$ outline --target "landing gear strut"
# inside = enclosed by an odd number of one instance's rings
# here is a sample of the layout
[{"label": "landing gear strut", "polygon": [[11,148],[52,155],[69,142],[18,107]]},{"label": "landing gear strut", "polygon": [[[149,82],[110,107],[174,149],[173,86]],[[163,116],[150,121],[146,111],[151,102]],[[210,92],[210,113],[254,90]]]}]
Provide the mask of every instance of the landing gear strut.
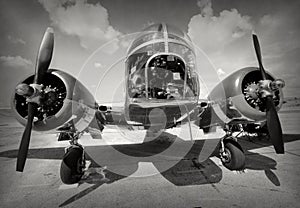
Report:
[{"label": "landing gear strut", "polygon": [[238,143],[236,138],[231,135],[231,132],[227,131],[227,135],[222,139],[221,138],[220,157],[223,165],[230,170],[243,170],[245,166],[245,156],[243,151],[241,147]]},{"label": "landing gear strut", "polygon": [[68,184],[73,184],[79,182],[84,173],[85,165],[85,157],[84,150],[83,146],[78,143],[78,139],[82,133],[78,132],[77,132],[72,135],[70,143],[70,146],[65,149],[65,154],[62,160],[60,171],[60,176],[63,183]]}]

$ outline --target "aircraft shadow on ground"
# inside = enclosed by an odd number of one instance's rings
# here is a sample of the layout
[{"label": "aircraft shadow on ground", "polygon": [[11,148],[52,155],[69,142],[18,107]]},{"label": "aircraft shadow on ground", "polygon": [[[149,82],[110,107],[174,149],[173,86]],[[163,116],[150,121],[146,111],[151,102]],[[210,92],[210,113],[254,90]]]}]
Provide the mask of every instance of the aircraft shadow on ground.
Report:
[{"label": "aircraft shadow on ground", "polygon": [[[88,175],[81,180],[79,184],[80,185],[84,183],[92,184],[93,185],[73,196],[61,204],[60,207],[67,205],[83,197],[104,184],[109,184],[127,177],[134,173],[138,168],[138,164],[139,158],[144,158],[162,152],[172,144],[174,135],[164,133],[164,137],[170,138],[163,142],[161,139],[145,142],[141,144],[119,145],[112,145],[113,148],[125,154],[133,156],[138,159],[136,159],[135,163],[129,163],[125,165],[121,165],[123,169],[126,169],[126,174],[124,175],[111,171],[110,168],[104,169],[110,166],[109,161],[105,164],[97,164],[88,154],[86,159],[91,161],[88,171]],[[164,163],[156,161],[152,161],[153,164],[162,176],[170,182],[177,186],[197,185],[206,184],[210,184],[215,188],[214,183],[220,182],[222,178],[222,169],[210,159],[208,159],[201,163],[196,163],[193,159],[197,157],[203,146],[203,141],[195,141],[191,149],[184,157],[171,167],[165,171]],[[251,152],[249,150],[270,146],[270,140],[255,138],[250,140],[247,138],[241,138],[239,141],[245,152],[246,158],[246,169],[256,170],[260,170],[264,171],[268,179],[276,186],[280,186],[280,182],[278,178],[272,170],[276,169],[277,162],[270,158],[260,154]],[[28,158],[41,159],[61,159],[64,154],[64,148],[40,148],[38,149],[29,149]],[[19,150],[7,150],[9,151],[0,152],[0,157],[12,158],[16,158]],[[300,135],[296,134],[285,134],[283,136],[285,143],[295,141],[300,139]],[[106,146],[100,146],[96,147],[99,152],[105,152]],[[212,156],[217,156],[217,147]],[[112,158],[112,161],[118,160],[118,158]],[[188,141],[180,141],[183,142],[190,142]],[[270,151],[274,151],[272,148]]]},{"label": "aircraft shadow on ground", "polygon": [[[280,186],[280,180],[272,170],[276,170],[277,162],[273,159],[258,153],[254,153],[249,151],[250,150],[265,147],[269,147],[270,149],[270,153],[274,153],[275,151],[273,147],[269,138],[267,137],[252,137],[246,136],[239,139],[239,142],[245,151],[246,161],[245,169],[254,170],[259,170],[264,171],[265,174],[268,179],[276,186]],[[298,134],[284,134],[283,137],[284,143],[287,143],[295,141],[300,139],[300,135]]]}]

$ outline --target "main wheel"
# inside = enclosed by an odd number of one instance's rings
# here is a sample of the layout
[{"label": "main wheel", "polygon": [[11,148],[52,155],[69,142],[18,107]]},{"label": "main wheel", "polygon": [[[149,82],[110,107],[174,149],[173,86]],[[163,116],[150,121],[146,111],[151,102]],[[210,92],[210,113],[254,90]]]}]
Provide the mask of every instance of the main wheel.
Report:
[{"label": "main wheel", "polygon": [[243,152],[238,146],[233,143],[229,142],[228,142],[226,143],[225,144],[225,149],[223,153],[222,154],[221,160],[224,166],[230,170],[243,170],[245,166],[245,156]]},{"label": "main wheel", "polygon": [[83,148],[78,146],[74,146],[76,147],[71,147],[64,156],[61,165],[60,172],[60,176],[63,183],[68,184],[73,184],[79,182],[79,181],[84,173],[83,168],[84,170],[85,164],[85,160],[83,156]]}]

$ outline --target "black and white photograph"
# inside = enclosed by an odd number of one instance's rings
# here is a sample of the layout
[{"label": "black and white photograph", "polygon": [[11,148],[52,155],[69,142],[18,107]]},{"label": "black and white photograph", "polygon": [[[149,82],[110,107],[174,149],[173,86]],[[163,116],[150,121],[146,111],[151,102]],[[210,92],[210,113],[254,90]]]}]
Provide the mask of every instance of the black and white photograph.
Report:
[{"label": "black and white photograph", "polygon": [[40,208],[57,207],[168,208],[254,208],[299,207],[300,197],[300,4],[297,0],[66,0],[0,0],[0,203],[3,208],[17,207]]}]

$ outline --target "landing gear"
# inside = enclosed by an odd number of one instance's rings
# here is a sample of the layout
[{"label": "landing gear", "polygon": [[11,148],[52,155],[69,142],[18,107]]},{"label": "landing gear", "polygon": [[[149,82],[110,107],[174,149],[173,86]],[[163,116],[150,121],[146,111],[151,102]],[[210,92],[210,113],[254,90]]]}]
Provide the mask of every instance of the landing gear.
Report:
[{"label": "landing gear", "polygon": [[227,137],[226,137],[221,140],[220,157],[223,165],[230,170],[237,170],[239,171],[244,169],[245,165],[245,156],[243,151],[241,147],[237,142],[235,138],[231,136]]},{"label": "landing gear", "polygon": [[76,133],[72,138],[70,142],[70,146],[65,149],[65,154],[62,160],[60,171],[60,176],[63,183],[68,184],[73,184],[79,182],[84,173],[85,165],[85,159],[84,148],[77,141],[80,133]]}]

